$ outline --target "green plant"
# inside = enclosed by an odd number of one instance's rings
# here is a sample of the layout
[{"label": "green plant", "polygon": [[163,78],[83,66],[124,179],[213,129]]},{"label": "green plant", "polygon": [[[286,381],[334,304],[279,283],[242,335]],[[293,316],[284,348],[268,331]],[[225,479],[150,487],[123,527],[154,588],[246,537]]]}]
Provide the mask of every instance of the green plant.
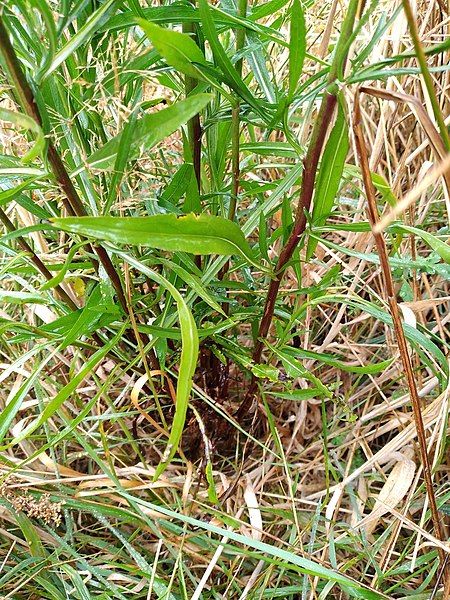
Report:
[{"label": "green plant", "polygon": [[[440,312],[449,277],[448,228],[442,229],[449,178],[445,167],[449,145],[445,113],[449,101],[434,91],[446,79],[449,42],[422,45],[417,21],[407,0],[400,6],[354,0],[328,8],[308,0],[270,0],[266,3],[187,1],[149,5],[135,1],[10,0],[0,14],[1,119],[4,150],[0,156],[0,219],[6,232],[2,239],[2,345],[6,397],[0,421],[4,481],[0,501],[20,543],[0,576],[9,593],[52,598],[130,597],[247,597],[246,577],[257,583],[253,597],[338,597],[339,591],[361,598],[403,597],[416,583],[403,578],[402,565],[417,565],[420,587],[448,590],[440,509],[448,500],[436,469],[444,452],[446,426],[441,420],[432,456],[426,431],[442,416],[449,376],[445,319]],[[404,384],[392,346],[391,327],[397,336],[413,407],[434,535],[426,562],[417,561],[412,540],[401,540],[401,566],[382,547],[389,534],[393,549],[398,547],[395,521],[371,544],[362,526],[353,530],[345,520],[345,509],[355,516],[364,504],[351,487],[352,473],[361,473],[361,486],[381,483],[368,477],[372,456],[356,468],[352,443],[367,436],[359,461],[374,438],[379,445],[371,452],[381,464],[408,459],[410,437],[393,434],[392,456],[382,453],[393,427],[387,411],[381,440],[373,423],[379,418],[371,398],[401,396]],[[431,159],[443,167],[427,176],[434,200],[414,208],[406,195],[408,215],[393,218],[382,235],[377,213],[390,212]],[[315,481],[320,491],[300,509],[304,458],[324,471]],[[14,506],[46,507],[53,500],[58,516],[35,522],[32,510],[14,516]],[[265,463],[274,477],[265,502],[252,487],[251,475],[265,479]],[[217,585],[209,589],[193,564],[207,555],[210,575],[217,569]],[[234,496],[249,509],[247,526],[240,510],[227,515],[227,504]],[[418,476],[404,506],[424,502]],[[400,45],[389,34],[405,18],[406,27]],[[411,318],[410,307],[431,313],[433,322]],[[420,388],[436,393],[429,405],[421,405]],[[32,469],[39,463],[48,470],[35,485]],[[315,435],[306,433],[308,409],[314,415]],[[430,109],[415,87],[417,77],[423,82]],[[21,495],[20,480],[31,485],[32,497]],[[344,488],[349,499],[342,514],[339,507]],[[424,510],[420,527],[425,531],[429,516]],[[422,574],[429,564],[435,582]],[[233,577],[241,559],[242,579]],[[76,527],[78,514],[88,533]],[[397,103],[392,113],[385,100]]]}]

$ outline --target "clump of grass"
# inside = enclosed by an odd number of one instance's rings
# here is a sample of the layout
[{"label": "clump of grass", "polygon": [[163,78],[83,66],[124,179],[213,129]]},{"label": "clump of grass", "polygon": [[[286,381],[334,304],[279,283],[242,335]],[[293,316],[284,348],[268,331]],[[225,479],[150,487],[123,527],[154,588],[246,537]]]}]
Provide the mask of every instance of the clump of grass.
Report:
[{"label": "clump of grass", "polygon": [[153,6],[135,2],[69,3],[4,2],[0,18],[1,111],[0,220],[3,225],[0,298],[2,412],[0,418],[0,583],[5,598],[288,598],[447,598],[449,593],[447,526],[448,504],[448,279],[448,57],[447,24],[440,5],[377,2],[322,5],[316,2],[169,3]]}]

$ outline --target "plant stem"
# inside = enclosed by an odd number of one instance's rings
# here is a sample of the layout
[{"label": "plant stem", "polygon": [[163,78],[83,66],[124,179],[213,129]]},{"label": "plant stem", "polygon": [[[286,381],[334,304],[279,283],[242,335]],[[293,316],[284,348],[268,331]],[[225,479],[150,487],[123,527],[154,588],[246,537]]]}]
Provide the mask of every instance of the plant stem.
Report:
[{"label": "plant stem", "polygon": [[[389,262],[387,249],[382,233],[373,231],[375,241],[380,261],[384,287],[393,322],[394,330],[400,353],[402,363],[406,376],[412,406],[425,482],[434,530],[437,538],[442,541],[445,539],[441,520],[437,507],[433,486],[431,463],[428,453],[425,430],[422,415],[421,406],[406,338],[403,328],[395,292],[393,279]],[[375,191],[372,181],[367,151],[362,128],[359,98],[360,91],[358,89],[355,95],[353,126],[357,153],[368,204],[369,219],[373,230],[379,219]],[[444,564],[446,554],[438,548],[441,563]]]},{"label": "plant stem", "polygon": [[450,139],[435,90],[432,77],[427,64],[426,56],[421,43],[416,21],[413,14],[409,0],[402,0],[403,7],[408,24],[416,55],[432,107],[435,119],[438,125],[442,140],[447,151],[450,151]]},{"label": "plant stem", "polygon": [[[240,117],[240,106],[239,99],[236,97],[236,101],[232,108],[231,137],[231,164],[232,178],[230,200],[228,215],[228,219],[234,221],[236,214],[237,202],[240,186],[240,132],[241,128]],[[235,48],[237,53],[244,47],[245,39],[245,30],[240,28],[235,31],[236,39],[236,44]],[[247,13],[248,0],[239,0],[238,5],[238,16],[245,17]],[[242,76],[243,61],[242,56],[237,62],[235,66],[239,76]],[[228,271],[230,263],[228,260],[221,270],[219,274],[221,280]],[[223,307],[226,313],[229,305],[225,303]]]},{"label": "plant stem", "polygon": [[[336,83],[337,78],[343,70],[349,49],[347,43],[355,24],[359,0],[350,0],[348,9],[336,47],[328,78],[328,84],[321,103],[314,125],[309,146],[303,162],[303,175],[299,200],[292,232],[281,251],[275,269],[275,277],[270,281],[262,317],[259,325],[258,336],[252,356],[253,361],[258,364],[261,360],[264,342],[267,337],[273,318],[277,297],[284,272],[296,249],[307,224],[305,211],[309,210],[313,196],[316,173],[328,130],[332,121],[337,101],[338,89]],[[248,412],[252,405],[257,385],[257,379],[253,376],[244,400],[235,415],[238,421]]]},{"label": "plant stem", "polygon": [[[193,165],[199,191],[201,188],[201,147],[202,129],[199,114],[195,114],[188,122],[188,140],[192,157]],[[198,41],[198,37],[196,33],[196,25],[192,22],[188,22],[182,24],[182,32],[191,35],[195,41]],[[197,80],[194,78],[189,76],[185,76],[185,96],[188,97],[191,92],[197,87]],[[191,2],[192,6],[195,6],[195,0]]]},{"label": "plant stem", "polygon": [[[0,49],[11,77],[14,89],[25,112],[42,127],[42,120],[31,88],[27,81],[9,37],[1,16],[0,17]],[[86,212],[83,204],[58,153],[50,140],[48,146],[48,160],[57,181],[64,194],[63,203],[69,215],[85,216]],[[120,277],[105,249],[100,246],[94,246],[93,248],[112,283],[123,310],[127,315],[127,304]]]},{"label": "plant stem", "polygon": [[[231,194],[228,217],[231,221],[235,219],[236,210],[240,184],[240,130],[241,126],[240,121],[240,105],[238,100],[236,104],[232,109],[232,185]],[[245,29],[239,27],[236,31],[236,53],[238,53],[243,49],[245,42]],[[245,17],[247,13],[248,0],[238,0],[238,16]],[[241,77],[242,75],[243,59],[241,57],[236,64],[236,70]]]},{"label": "plant stem", "polygon": [[[200,121],[200,116],[197,112],[188,122],[188,141],[193,164],[193,167],[196,179],[198,191],[201,192],[201,149],[202,127]],[[193,40],[198,41],[195,22],[188,22],[182,24],[182,32],[188,34],[192,34]],[[191,92],[197,87],[197,80],[189,76],[185,76],[185,96],[188,97]],[[200,255],[195,255],[194,260],[200,271],[202,267],[202,260]],[[195,0],[191,1],[192,6],[195,6]]]},{"label": "plant stem", "polygon": [[[193,165],[199,191],[201,187],[201,147],[202,129],[199,114],[195,114],[188,122],[188,138],[192,157]],[[197,84],[196,80],[186,75],[185,80],[185,93],[186,97],[194,90]],[[190,31],[186,28],[183,28],[184,31]]]},{"label": "plant stem", "polygon": [[[240,136],[241,130],[239,97],[232,107],[231,138],[231,164],[232,178],[230,198],[228,213],[228,219],[234,221],[236,216],[237,202],[240,189]],[[216,367],[222,371],[222,376],[218,394],[220,398],[224,399],[228,397],[229,381],[229,359],[224,366],[215,356]],[[243,48],[245,43],[245,29],[241,28],[237,28],[235,32],[236,40],[235,49],[238,54]],[[241,17],[246,17],[248,5],[248,0],[238,0],[237,14]],[[224,278],[228,271],[230,266],[230,262],[228,259],[218,275],[220,279]],[[235,68],[239,75],[242,76],[243,64],[242,56],[236,63]],[[229,315],[229,306],[228,302],[223,302],[222,307],[225,314]]]}]

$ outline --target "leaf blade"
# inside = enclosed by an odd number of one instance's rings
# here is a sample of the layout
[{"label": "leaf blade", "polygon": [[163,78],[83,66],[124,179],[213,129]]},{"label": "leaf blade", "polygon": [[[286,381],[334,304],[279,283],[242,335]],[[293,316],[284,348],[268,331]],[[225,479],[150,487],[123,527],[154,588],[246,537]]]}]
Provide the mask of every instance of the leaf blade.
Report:
[{"label": "leaf blade", "polygon": [[182,73],[191,77],[197,78],[201,77],[200,72],[194,63],[200,64],[206,64],[206,60],[201,50],[194,41],[188,34],[161,27],[150,21],[143,19],[137,19],[137,22],[150,40],[155,48],[168,64]]},{"label": "leaf blade", "polygon": [[303,65],[306,53],[306,27],[304,13],[300,0],[294,0],[291,9],[291,26],[289,46],[289,77],[288,98],[292,99],[296,89],[299,80],[303,70]]},{"label": "leaf blade", "polygon": [[[336,121],[326,145],[322,158],[316,186],[312,216],[312,221],[313,225],[320,226],[324,224],[332,209],[340,184],[349,147],[348,128],[346,121],[344,111],[339,103]],[[306,256],[308,262],[314,253],[318,240],[309,238]]]},{"label": "leaf blade", "polygon": [[[142,146],[147,151],[173,133],[197,114],[211,101],[213,95],[201,93],[190,96],[184,100],[179,101],[166,108],[155,113],[150,113],[135,121],[131,138],[131,145],[128,158],[130,160],[137,157]],[[123,132],[121,132],[92,154],[88,159],[88,163],[91,167],[101,170],[108,170],[112,167],[121,144]]]},{"label": "leaf blade", "polygon": [[112,242],[118,244],[130,244],[147,246],[169,251],[180,251],[196,254],[240,255],[250,263],[264,270],[268,270],[256,262],[252,251],[242,231],[236,223],[222,217],[203,214],[197,215],[191,213],[185,216],[178,217],[174,214],[161,214],[148,217],[73,217],[52,219],[53,223],[62,230]]}]

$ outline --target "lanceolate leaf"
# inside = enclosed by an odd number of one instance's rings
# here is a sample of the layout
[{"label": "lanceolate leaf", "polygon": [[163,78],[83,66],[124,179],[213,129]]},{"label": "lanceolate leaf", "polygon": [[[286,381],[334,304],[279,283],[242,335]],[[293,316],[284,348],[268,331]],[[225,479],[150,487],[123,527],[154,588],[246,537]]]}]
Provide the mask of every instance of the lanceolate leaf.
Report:
[{"label": "lanceolate leaf", "polygon": [[289,84],[288,97],[292,99],[302,72],[304,59],[306,52],[306,29],[304,16],[302,6],[300,0],[294,0],[291,9],[291,26],[289,48]]},{"label": "lanceolate leaf", "polygon": [[208,4],[207,0],[199,0],[199,11],[205,36],[210,44],[216,64],[220,69],[228,86],[234,90],[238,95],[264,117],[266,116],[262,108],[255,99],[237,71],[221,44],[215,26],[211,10]]},{"label": "lanceolate leaf", "polygon": [[197,328],[191,312],[184,299],[179,292],[168,280],[139,261],[124,253],[120,253],[121,257],[134,267],[153,280],[170,293],[176,302],[181,334],[182,348],[177,381],[175,413],[169,438],[164,456],[155,473],[154,479],[158,478],[163,472],[175,454],[183,432],[192,384],[197,362],[199,347],[199,342]]},{"label": "lanceolate leaf", "polygon": [[305,350],[301,348],[288,348],[284,347],[282,351],[286,354],[297,358],[314,359],[325,364],[332,366],[343,371],[361,374],[373,374],[381,372],[387,369],[392,363],[394,359],[389,359],[376,363],[371,363],[364,365],[352,364],[342,360],[331,354],[317,352]]},{"label": "lanceolate leaf", "polygon": [[[329,138],[324,151],[316,184],[316,188],[314,196],[314,204],[312,214],[312,221],[313,227],[324,225],[333,207],[334,201],[339,188],[349,145],[348,136],[348,129],[345,116],[342,108],[339,103],[337,119]],[[309,239],[306,256],[306,260],[309,260],[313,254],[317,245],[317,240]]]},{"label": "lanceolate leaf", "polygon": [[396,230],[413,234],[419,237],[426,243],[448,264],[450,264],[450,245],[446,242],[444,242],[434,235],[428,232],[418,228],[401,224],[401,225],[394,224],[391,228],[392,230]]},{"label": "lanceolate leaf", "polygon": [[52,219],[56,226],[62,230],[112,242],[118,244],[142,245],[169,251],[182,251],[194,254],[240,255],[253,265],[262,268],[256,261],[242,231],[236,223],[222,217],[206,215],[199,216],[192,214],[180,217],[173,214],[163,214],[147,217],[78,217],[58,218]]},{"label": "lanceolate leaf", "polygon": [[187,34],[161,27],[149,21],[142,19],[137,19],[138,23],[159,53],[166,61],[171,66],[190,77],[199,78],[200,71],[195,65],[206,64],[206,60],[202,52],[192,38]]},{"label": "lanceolate leaf", "polygon": [[[141,149],[149,150],[186,123],[196,114],[202,110],[213,97],[209,94],[196,94],[155,113],[148,114],[141,118],[136,120],[131,138],[131,145],[128,159],[137,158]],[[112,168],[122,140],[122,132],[109,141],[101,148],[88,158],[88,162],[93,168],[105,170]]]}]

